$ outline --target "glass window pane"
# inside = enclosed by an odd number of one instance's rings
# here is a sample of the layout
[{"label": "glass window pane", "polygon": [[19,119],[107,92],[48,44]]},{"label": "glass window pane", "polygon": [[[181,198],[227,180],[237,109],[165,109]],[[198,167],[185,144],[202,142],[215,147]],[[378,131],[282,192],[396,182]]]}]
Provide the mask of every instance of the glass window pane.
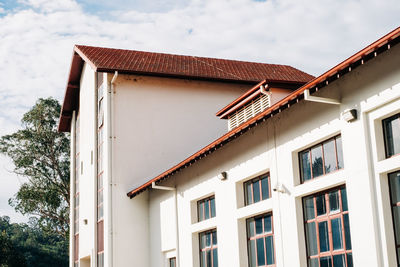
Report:
[{"label": "glass window pane", "polygon": [[217,245],[217,235],[216,231],[212,233],[212,243],[213,245]]},{"label": "glass window pane", "polygon": [[204,202],[199,202],[198,205],[198,213],[199,221],[205,220],[204,219],[203,210],[204,206]]},{"label": "glass window pane", "polygon": [[344,226],[345,233],[346,245],[346,250],[348,250],[352,249],[351,241],[350,230],[349,220],[349,216],[348,214],[344,214],[343,216]]},{"label": "glass window pane", "polygon": [[253,199],[252,188],[252,184],[251,182],[247,182],[246,185],[246,202],[247,200],[246,204],[248,205],[253,203],[252,197]]},{"label": "glass window pane", "polygon": [[307,151],[301,152],[300,157],[301,163],[300,161],[301,169],[301,173],[302,181],[306,181],[310,179],[311,179],[310,159],[310,152],[309,150]]},{"label": "glass window pane", "polygon": [[334,250],[342,249],[343,247],[343,241],[342,230],[341,219],[340,217],[331,220],[332,235],[333,249]]},{"label": "glass window pane", "polygon": [[271,232],[272,232],[272,220],[271,215],[266,215],[264,218],[264,232],[268,233]]},{"label": "glass window pane", "polygon": [[342,142],[341,136],[338,136],[336,139],[337,159],[338,157],[338,169],[342,169],[344,166],[343,159]]},{"label": "glass window pane", "polygon": [[335,191],[330,193],[329,194],[329,199],[330,211],[331,213],[334,212],[340,211],[339,196],[339,191]]},{"label": "glass window pane", "polygon": [[325,194],[320,195],[316,196],[316,204],[317,216],[319,216],[325,214],[326,214],[326,209],[325,198]]},{"label": "glass window pane", "polygon": [[320,242],[320,252],[324,252],[329,251],[330,247],[329,246],[329,238],[328,225],[327,221],[322,222],[318,223],[318,227]]},{"label": "glass window pane", "polygon": [[320,259],[320,267],[332,267],[331,257],[323,257],[321,258]]},{"label": "glass window pane", "polygon": [[312,196],[304,199],[304,204],[305,216],[306,220],[309,220],[315,218],[314,205],[314,199]]},{"label": "glass window pane", "polygon": [[253,237],[255,235],[254,231],[255,223],[254,219],[252,219],[248,221],[248,231],[249,237]]},{"label": "glass window pane", "polygon": [[260,238],[256,240],[257,248],[257,266],[264,265],[265,265],[265,254],[264,243],[264,239],[262,238]]},{"label": "glass window pane", "polygon": [[340,255],[334,255],[333,258],[333,266],[336,267],[346,267],[345,259],[344,254]]},{"label": "glass window pane", "polygon": [[259,181],[253,182],[253,190],[254,198],[254,202],[259,202],[260,200],[260,187],[259,182],[261,181],[257,180]]},{"label": "glass window pane", "polygon": [[206,253],[206,257],[207,267],[211,267],[212,265],[212,261],[211,250],[207,250]]},{"label": "glass window pane", "polygon": [[255,244],[255,240],[250,240],[249,243],[249,257],[250,267],[255,267],[256,265],[256,253]]},{"label": "glass window pane", "polygon": [[323,168],[322,151],[322,147],[323,146],[319,145],[318,146],[311,149],[312,161],[312,170],[313,178],[323,175]]},{"label": "glass window pane", "polygon": [[352,253],[348,253],[347,256],[347,267],[353,267],[353,264]]},{"label": "glass window pane", "polygon": [[266,176],[262,179],[261,180],[262,194],[262,198],[263,200],[268,198],[270,197],[269,194],[269,187],[268,176]]},{"label": "glass window pane", "polygon": [[311,258],[313,259],[309,259],[309,266],[312,267],[319,267],[319,259],[317,258]]},{"label": "glass window pane", "polygon": [[394,116],[393,116],[383,121],[384,127],[385,136],[386,150],[387,157],[393,156],[394,155],[400,153],[400,121],[399,114]]},{"label": "glass window pane", "polygon": [[397,173],[393,173],[389,174],[390,189],[391,193],[392,204],[396,204],[396,203],[400,202],[400,172],[395,172]]},{"label": "glass window pane", "polygon": [[211,217],[215,217],[216,216],[215,203],[215,198],[213,198],[210,200],[211,204],[210,202],[211,206]]},{"label": "glass window pane", "polygon": [[393,210],[393,218],[395,229],[396,242],[399,243],[400,241],[400,207],[398,206],[396,206],[392,208]]},{"label": "glass window pane", "polygon": [[203,251],[201,253],[201,262],[200,260],[201,264],[200,263],[201,267],[206,267],[206,253],[207,252]]},{"label": "glass window pane", "polygon": [[205,243],[206,247],[210,247],[211,245],[211,233],[206,233],[205,235],[206,241],[205,239],[206,242]]},{"label": "glass window pane", "polygon": [[341,191],[342,207],[343,211],[347,211],[348,210],[347,197],[346,188],[342,188]]},{"label": "glass window pane", "polygon": [[204,203],[204,219],[209,219],[210,217],[210,213],[209,200],[206,200]]},{"label": "glass window pane", "polygon": [[266,247],[267,259],[267,265],[274,264],[274,250],[273,237],[271,236],[269,236],[265,238]]},{"label": "glass window pane", "polygon": [[335,143],[334,139],[331,140],[323,144],[324,153],[324,157],[325,173],[329,173],[337,169],[336,164],[336,158]]},{"label": "glass window pane", "polygon": [[308,255],[310,256],[317,255],[318,253],[317,242],[316,227],[315,222],[311,222],[306,224],[306,229],[307,245]]},{"label": "glass window pane", "polygon": [[263,227],[262,222],[263,217],[260,217],[255,219],[256,230],[256,234],[262,234],[263,232]]},{"label": "glass window pane", "polygon": [[218,257],[217,248],[213,249],[212,254],[213,252],[213,267],[218,267]]}]

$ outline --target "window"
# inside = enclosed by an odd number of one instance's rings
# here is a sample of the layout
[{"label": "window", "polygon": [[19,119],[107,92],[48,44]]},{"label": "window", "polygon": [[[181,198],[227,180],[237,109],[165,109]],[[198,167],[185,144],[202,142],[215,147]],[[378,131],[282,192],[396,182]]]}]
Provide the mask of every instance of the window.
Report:
[{"label": "window", "polygon": [[300,152],[299,155],[301,178],[302,183],[311,179],[313,179],[319,176],[324,175],[339,169],[343,169],[343,160],[342,145],[341,136],[339,135],[334,137],[312,147]]},{"label": "window", "polygon": [[353,266],[352,255],[352,250],[350,234],[349,217],[347,202],[346,187],[340,187],[303,198],[304,221],[306,238],[308,267],[329,266],[344,266],[349,267]]},{"label": "window", "polygon": [[249,267],[262,266],[275,266],[274,240],[273,223],[273,218],[271,213],[251,218],[247,220],[247,229],[248,249]]},{"label": "window", "polygon": [[198,212],[198,222],[209,219],[216,216],[215,203],[215,196],[211,196],[211,197],[204,199],[201,200],[197,202]]},{"label": "window", "polygon": [[389,174],[389,182],[390,194],[393,222],[395,236],[395,240],[397,257],[398,266],[400,266],[400,171],[397,171],[397,172]]},{"label": "window", "polygon": [[245,201],[245,205],[249,205],[260,201],[265,199],[270,198],[271,194],[270,189],[270,177],[269,173],[268,173],[251,180],[244,183]]},{"label": "window", "polygon": [[400,154],[400,113],[386,119],[382,121],[383,125],[384,133],[385,144],[386,156],[387,158],[397,154]]},{"label": "window", "polygon": [[218,267],[217,241],[217,233],[215,229],[210,231],[204,232],[199,234],[200,244],[200,266],[203,267]]},{"label": "window", "polygon": [[170,258],[169,261],[169,267],[176,267],[176,257],[172,257],[174,258]]}]

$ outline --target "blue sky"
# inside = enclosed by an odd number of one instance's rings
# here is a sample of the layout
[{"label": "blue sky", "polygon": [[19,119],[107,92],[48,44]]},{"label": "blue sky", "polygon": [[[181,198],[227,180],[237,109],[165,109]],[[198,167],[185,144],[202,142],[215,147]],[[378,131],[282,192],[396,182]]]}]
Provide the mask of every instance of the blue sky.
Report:
[{"label": "blue sky", "polygon": [[[112,1],[100,0],[0,0],[0,79],[2,83],[0,87],[0,135],[10,133],[18,129],[21,116],[33,105],[38,98],[52,96],[60,100],[63,96],[74,44],[82,44],[160,52],[264,62],[291,65],[314,75],[318,75],[388,32],[399,26],[400,5],[397,0],[265,0],[143,0],[130,1],[116,0]],[[14,213],[12,208],[8,206],[7,201],[18,189],[25,179],[12,174],[12,164],[5,158],[0,155],[0,215],[10,215],[14,221],[24,221],[23,217]]]}]

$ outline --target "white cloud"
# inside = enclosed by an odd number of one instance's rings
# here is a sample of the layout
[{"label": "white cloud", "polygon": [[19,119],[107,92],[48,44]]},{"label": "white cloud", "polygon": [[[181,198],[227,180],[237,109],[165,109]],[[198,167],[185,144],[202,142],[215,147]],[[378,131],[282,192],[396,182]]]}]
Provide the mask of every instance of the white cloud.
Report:
[{"label": "white cloud", "polygon": [[[25,5],[0,16],[0,101],[2,105],[0,112],[0,135],[15,130],[21,117],[35,102],[38,97],[53,96],[61,100],[63,96],[74,44],[83,44],[214,57],[288,64],[316,75],[326,70],[391,30],[398,26],[395,19],[400,12],[400,6],[396,0],[381,1],[377,0],[332,0],[328,1],[310,0],[270,0],[263,2],[239,0],[205,0],[181,1],[175,8],[150,12],[126,10],[120,2],[112,13],[104,13],[98,16],[86,13],[78,3],[73,0],[22,0]],[[2,192],[15,194],[15,186]]]}]

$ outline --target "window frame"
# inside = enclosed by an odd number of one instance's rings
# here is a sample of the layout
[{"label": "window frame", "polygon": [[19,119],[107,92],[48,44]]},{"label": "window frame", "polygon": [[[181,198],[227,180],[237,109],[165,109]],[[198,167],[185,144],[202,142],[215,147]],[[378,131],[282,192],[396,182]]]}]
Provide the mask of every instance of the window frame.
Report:
[{"label": "window frame", "polygon": [[399,153],[395,153],[391,155],[389,155],[388,146],[387,134],[387,130],[385,126],[386,125],[385,122],[389,120],[393,121],[394,120],[398,119],[400,124],[400,113],[396,113],[396,114],[390,116],[386,118],[382,119],[382,124],[383,134],[385,153],[385,158],[387,159],[396,156],[400,155],[400,150]]},{"label": "window frame", "polygon": [[[348,254],[353,255],[352,246],[350,224],[349,227],[349,233],[351,249],[347,249],[346,232],[345,233],[344,215],[349,216],[347,193],[347,189],[345,185],[341,185],[336,187],[331,188],[302,197],[303,221],[306,252],[307,266],[310,267],[310,259],[314,258],[319,259],[327,257],[331,258],[331,263],[333,266],[333,257],[337,255],[344,255],[346,267],[348,264]],[[340,217],[341,227],[342,249],[333,250],[332,221]],[[307,232],[307,224],[311,223],[314,222],[316,228],[315,233],[316,239],[317,254],[313,255],[309,255],[309,248]],[[320,252],[320,236],[318,223],[322,222],[327,222],[328,232],[328,237],[329,251]],[[330,203],[329,194],[338,190],[339,196],[339,211],[332,213],[328,212],[330,209]],[[314,214],[314,219],[306,219],[307,214],[305,207],[305,199],[312,196],[314,208],[313,210]],[[326,212],[319,216],[317,212],[316,197],[324,194],[325,204]],[[346,200],[347,210],[343,211],[343,206],[342,189],[346,190]],[[354,265],[352,260],[352,264]]]},{"label": "window frame", "polygon": [[[261,175],[256,176],[256,177],[249,180],[243,182],[244,200],[245,207],[271,198],[271,180],[270,173],[268,172]],[[265,177],[267,177],[268,185],[267,191],[269,196],[264,199],[263,196],[262,184],[261,180]],[[254,182],[258,182],[259,185],[260,199],[259,201],[255,202],[254,197]],[[251,183],[251,196],[252,202],[248,204],[248,196],[247,185]]]},{"label": "window frame", "polygon": [[[213,258],[214,258],[213,253],[214,250],[217,250],[217,257],[218,255],[218,241],[217,230],[216,228],[205,231],[201,232],[200,232],[198,236],[199,236],[199,259],[200,267],[204,266],[205,267],[214,267],[214,263]],[[204,252],[211,251],[211,266],[207,266],[207,263],[204,264],[206,265],[202,265],[202,254],[203,250]],[[202,248],[202,236],[211,233],[211,240],[210,242],[211,246]],[[213,243],[213,237],[215,234],[216,238],[217,241],[215,245]],[[217,266],[218,264],[218,256],[217,258]]]},{"label": "window frame", "polygon": [[176,267],[177,266],[176,263],[176,257],[172,257],[168,259],[169,267]]},{"label": "window frame", "polygon": [[[198,200],[196,205],[197,213],[197,222],[201,222],[216,217],[215,197],[215,196],[216,195],[214,195]],[[209,216],[209,218],[206,218],[205,215],[206,213],[205,202],[208,202],[209,212],[208,210]],[[203,208],[203,216],[201,220],[200,216],[200,206],[203,202],[204,203]],[[214,199],[214,216],[212,216],[212,209],[211,207],[212,199]]]},{"label": "window frame", "polygon": [[[251,255],[250,246],[249,244],[250,240],[256,240],[262,238],[264,241],[265,265],[257,265],[258,257],[257,249],[255,249],[255,258],[256,262],[255,266],[259,267],[272,267],[276,266],[276,255],[274,229],[273,214],[272,212],[268,212],[263,214],[254,216],[246,219],[246,235],[247,245],[248,265],[252,267],[252,262]],[[262,224],[263,233],[262,234],[258,234],[256,233],[256,229],[254,229],[254,236],[250,237],[249,229],[251,220],[255,220],[261,217],[263,218],[267,216],[270,216],[271,220],[271,232],[264,232],[265,226],[265,219],[263,219]],[[267,262],[267,249],[265,239],[265,238],[269,236],[272,236],[273,246],[273,259],[274,263],[268,265]],[[254,222],[254,227],[256,227],[255,224]]]},{"label": "window frame", "polygon": [[[340,170],[344,169],[343,150],[343,144],[341,148],[342,153],[341,157],[343,162],[342,163],[342,168],[339,168],[339,155],[338,150],[337,139],[341,138],[341,143],[343,142],[341,134],[340,133],[333,136],[315,144],[302,150],[297,153],[298,157],[299,170],[300,174],[300,183],[302,184],[332,173],[336,172]],[[324,148],[324,144],[325,144],[333,140],[334,141],[335,157],[336,165],[336,169],[332,171],[328,172],[326,172]],[[312,150],[317,147],[321,146],[322,168],[322,174],[314,177],[313,173],[312,162]],[[308,159],[310,163],[310,178],[306,180],[304,180],[302,158],[302,154],[306,152],[308,152]]]}]

